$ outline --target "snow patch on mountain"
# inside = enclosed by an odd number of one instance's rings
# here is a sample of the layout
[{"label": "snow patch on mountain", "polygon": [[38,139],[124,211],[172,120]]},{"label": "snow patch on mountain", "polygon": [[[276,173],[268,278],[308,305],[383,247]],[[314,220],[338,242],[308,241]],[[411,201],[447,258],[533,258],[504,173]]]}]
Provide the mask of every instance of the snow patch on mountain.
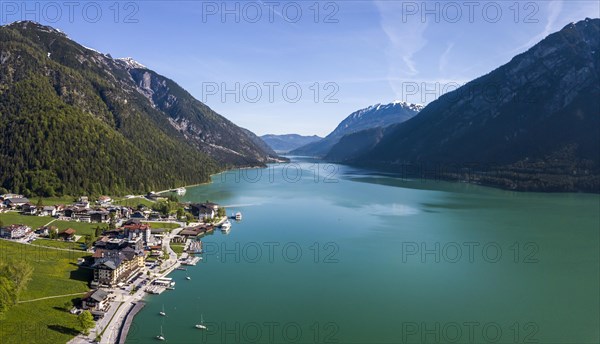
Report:
[{"label": "snow patch on mountain", "polygon": [[147,67],[130,57],[127,57],[123,58],[117,58],[116,60],[121,62],[129,69],[148,69]]}]

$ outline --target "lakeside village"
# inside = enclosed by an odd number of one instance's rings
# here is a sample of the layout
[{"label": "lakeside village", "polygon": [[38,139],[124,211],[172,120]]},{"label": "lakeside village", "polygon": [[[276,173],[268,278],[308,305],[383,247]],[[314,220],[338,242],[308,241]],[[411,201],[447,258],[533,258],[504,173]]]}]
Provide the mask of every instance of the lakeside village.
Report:
[{"label": "lakeside village", "polygon": [[[176,269],[183,270],[185,265],[195,265],[201,260],[202,246],[201,237],[218,229],[225,233],[229,232],[231,224],[224,208],[215,203],[176,203],[181,208],[174,214],[170,213],[164,214],[140,204],[137,208],[116,204],[110,197],[102,196],[93,201],[86,197],[80,197],[77,202],[67,205],[35,205],[22,195],[6,194],[0,196],[0,215],[12,213],[22,219],[26,216],[48,216],[55,219],[50,223],[35,229],[21,223],[4,223],[0,229],[0,238],[34,246],[41,241],[55,244],[44,246],[62,250],[60,243],[71,243],[82,246],[80,250],[90,252],[90,256],[78,259],[79,268],[91,270],[90,290],[71,311],[74,315],[88,309],[97,321],[111,312],[111,301],[120,296],[133,295],[140,291],[153,294],[175,289],[175,282],[165,276]],[[73,227],[60,230],[51,224],[54,220],[81,223],[99,224],[90,240],[84,240]],[[151,193],[145,196],[127,196],[127,201],[135,197],[152,202],[163,202],[168,200],[159,194]],[[230,218],[241,221],[241,213],[235,213]]]}]

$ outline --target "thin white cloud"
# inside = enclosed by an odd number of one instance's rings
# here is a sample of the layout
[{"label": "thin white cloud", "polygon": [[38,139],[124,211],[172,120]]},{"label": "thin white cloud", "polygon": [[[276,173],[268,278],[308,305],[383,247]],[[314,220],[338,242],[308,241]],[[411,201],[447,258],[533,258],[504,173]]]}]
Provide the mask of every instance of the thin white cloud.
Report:
[{"label": "thin white cloud", "polygon": [[441,55],[439,61],[438,68],[441,73],[446,73],[446,69],[448,64],[448,59],[449,55],[455,44],[454,42],[449,42],[446,49]]},{"label": "thin white cloud", "polygon": [[386,52],[388,63],[389,83],[396,94],[400,91],[399,87],[402,87],[393,80],[418,76],[419,74],[417,63],[413,56],[427,45],[427,41],[424,37],[424,33],[427,27],[427,23],[422,22],[417,18],[409,20],[404,20],[402,13],[402,3],[394,1],[374,1],[380,16],[380,25],[389,42]]}]

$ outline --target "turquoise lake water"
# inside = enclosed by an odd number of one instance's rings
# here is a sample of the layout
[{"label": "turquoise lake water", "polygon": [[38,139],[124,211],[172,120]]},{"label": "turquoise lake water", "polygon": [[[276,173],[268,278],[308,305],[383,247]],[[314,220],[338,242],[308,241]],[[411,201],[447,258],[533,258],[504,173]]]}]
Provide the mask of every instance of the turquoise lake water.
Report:
[{"label": "turquoise lake water", "polygon": [[[170,274],[176,282],[176,290],[145,298],[148,304],[137,316],[127,340],[128,344],[155,342],[161,326],[168,343],[528,343],[600,343],[600,256],[600,195],[520,193],[461,183],[400,179],[339,165],[316,164],[308,160],[297,159],[293,164],[230,172],[213,177],[213,183],[188,189],[184,201],[213,201],[228,207],[228,213],[242,211],[243,221],[234,223],[228,236],[218,232],[204,237],[204,260],[196,266]],[[202,314],[208,331],[194,329]],[[164,304],[168,317],[158,315]]]}]

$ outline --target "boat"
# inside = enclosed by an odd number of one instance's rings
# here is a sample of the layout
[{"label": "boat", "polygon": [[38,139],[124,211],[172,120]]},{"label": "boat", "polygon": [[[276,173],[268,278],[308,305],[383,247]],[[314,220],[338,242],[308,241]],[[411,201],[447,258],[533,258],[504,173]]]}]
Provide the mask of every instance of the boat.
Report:
[{"label": "boat", "polygon": [[241,212],[237,212],[235,215],[235,220],[237,221],[241,221],[242,219],[242,214]]},{"label": "boat", "polygon": [[204,324],[203,316],[201,313],[201,319],[200,323],[195,325],[196,328],[199,329],[206,330],[207,328]]},{"label": "boat", "polygon": [[164,341],[165,339],[163,332],[163,329],[161,324],[161,330],[160,334],[155,337],[157,339],[161,341]]},{"label": "boat", "polygon": [[170,286],[172,287],[168,287],[165,289],[170,290],[175,290],[175,287]]},{"label": "boat", "polygon": [[190,276],[186,276],[186,278],[187,280],[191,280],[191,277]]},{"label": "boat", "polygon": [[164,309],[164,305],[163,303],[162,311],[161,311],[158,313],[162,316],[166,316],[166,314]]},{"label": "boat", "polygon": [[220,226],[222,232],[228,232],[231,228],[231,224],[228,220],[224,222],[221,226],[221,228]]},{"label": "boat", "polygon": [[183,267],[180,267],[176,268],[176,270],[187,271],[187,269]]}]

